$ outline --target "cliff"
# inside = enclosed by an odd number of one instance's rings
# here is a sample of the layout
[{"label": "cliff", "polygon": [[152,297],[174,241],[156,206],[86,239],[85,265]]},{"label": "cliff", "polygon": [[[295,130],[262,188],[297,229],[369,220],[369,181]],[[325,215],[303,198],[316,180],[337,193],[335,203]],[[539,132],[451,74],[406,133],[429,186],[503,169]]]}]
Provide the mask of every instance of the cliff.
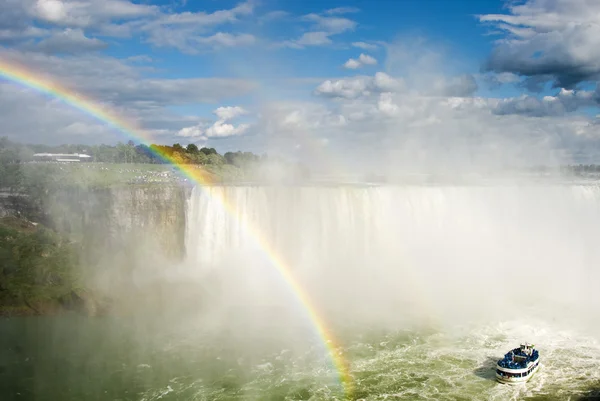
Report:
[{"label": "cliff", "polygon": [[49,200],[48,211],[56,231],[68,234],[75,240],[81,243],[88,256],[87,263],[92,262],[99,256],[121,252],[133,247],[143,248],[151,245],[153,250],[173,260],[182,259],[184,251],[186,187],[177,185],[126,185],[93,189],[74,188],[58,192]]},{"label": "cliff", "polygon": [[[0,288],[18,284],[25,289],[28,282],[21,283],[18,279],[25,268],[31,277],[30,283],[40,283],[40,277],[60,269],[72,271],[74,275],[62,284],[60,294],[42,282],[38,289],[25,295],[0,298],[0,315],[53,314],[66,310],[75,310],[91,315],[108,312],[112,303],[119,309],[124,302],[140,303],[140,293],[147,299],[155,296],[155,291],[146,278],[177,264],[184,258],[185,212],[188,188],[180,185],[124,185],[99,188],[87,188],[77,187],[63,188],[46,197],[34,207],[28,197],[5,197],[0,204],[0,216],[6,220],[17,216],[18,225],[0,246],[0,250],[13,254],[15,247],[22,247],[25,241],[30,241],[41,249],[38,253],[33,247],[29,259],[42,261],[40,264],[26,262],[21,268],[18,261],[11,262],[15,267],[0,273]],[[56,246],[57,253],[63,256],[72,251],[75,259],[69,262],[59,259],[52,265],[43,262],[43,245],[35,234],[18,240],[16,229],[35,231],[36,227],[45,230],[63,247],[63,252]],[[28,269],[29,265],[40,266],[35,269]],[[32,228],[20,229],[21,225]]]}]

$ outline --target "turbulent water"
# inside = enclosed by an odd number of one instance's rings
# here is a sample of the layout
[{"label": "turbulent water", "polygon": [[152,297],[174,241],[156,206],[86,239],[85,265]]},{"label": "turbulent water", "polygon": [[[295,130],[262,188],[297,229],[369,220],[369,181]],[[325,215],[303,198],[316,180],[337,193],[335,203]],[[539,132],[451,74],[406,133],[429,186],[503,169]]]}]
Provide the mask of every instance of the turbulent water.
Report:
[{"label": "turbulent water", "polygon": [[[9,394],[7,399],[114,400],[387,400],[591,400],[600,392],[600,296],[597,289],[600,277],[600,187],[576,185],[400,187],[218,187],[193,190],[187,206],[186,263],[164,269],[159,280],[186,285],[172,296],[185,301],[185,306],[157,317],[24,319],[0,321],[0,394]],[[494,361],[524,340],[537,344],[544,365],[528,384],[516,386],[499,385],[494,380]],[[347,360],[355,392],[344,394],[323,338],[315,327],[315,313],[327,328],[336,354]],[[303,289],[313,308],[300,301],[293,285]]]}]

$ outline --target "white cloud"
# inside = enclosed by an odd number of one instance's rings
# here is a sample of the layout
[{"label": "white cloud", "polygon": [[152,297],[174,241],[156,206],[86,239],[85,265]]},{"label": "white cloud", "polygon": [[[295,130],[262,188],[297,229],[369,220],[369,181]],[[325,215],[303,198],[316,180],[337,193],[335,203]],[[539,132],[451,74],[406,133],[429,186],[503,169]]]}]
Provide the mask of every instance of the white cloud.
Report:
[{"label": "white cloud", "polygon": [[[141,4],[136,4],[126,0],[76,0],[72,1],[52,0],[37,0],[30,9],[30,13],[36,18],[56,25],[82,28],[93,27],[97,27],[101,24],[109,23],[112,20],[124,20],[133,19],[158,14],[158,7]],[[29,5],[32,2],[24,2]]]},{"label": "white cloud", "polygon": [[332,41],[329,37],[331,34],[327,32],[319,31],[314,32],[309,32],[305,33],[297,40],[292,43],[301,47],[306,46],[314,46],[327,45],[332,43]]},{"label": "white cloud", "polygon": [[345,64],[344,62],[344,68],[351,69],[357,69],[361,67],[361,63],[357,60],[350,58],[352,59],[347,60]]},{"label": "white cloud", "polygon": [[0,29],[0,41],[4,42],[25,39],[40,37],[45,36],[49,33],[49,31],[35,27],[29,27],[21,29]]},{"label": "white cloud", "polygon": [[506,72],[500,73],[488,73],[478,74],[478,78],[482,80],[492,89],[497,89],[503,85],[518,84],[521,82],[521,78],[516,74]]},{"label": "white cloud", "polygon": [[5,51],[0,51],[0,57],[8,61],[12,61],[25,66],[32,71],[39,71],[66,85],[77,89],[88,96],[99,99],[121,106],[143,101],[158,105],[169,105],[193,103],[217,103],[233,96],[237,96],[248,93],[256,88],[256,83],[247,80],[230,78],[191,78],[187,79],[147,78],[142,77],[140,70],[117,59],[104,56],[91,55],[84,55],[73,58],[65,58],[29,52]]},{"label": "white cloud", "polygon": [[360,62],[364,65],[373,65],[377,64],[377,60],[371,56],[367,55],[361,53],[358,60]]},{"label": "white cloud", "polygon": [[177,132],[176,136],[188,138],[199,138],[204,137],[204,134],[205,130],[199,125],[195,125],[197,126],[185,127],[183,128]]},{"label": "white cloud", "polygon": [[[506,72],[528,77],[536,84],[542,81],[552,81],[555,87],[572,87],[580,82],[600,80],[600,2],[583,0],[528,0],[521,4],[511,4],[508,8],[510,14],[492,14],[479,16],[481,21],[489,23],[506,34],[506,38],[498,41],[494,50],[486,64],[487,71]],[[529,85],[533,88],[537,85]]]},{"label": "white cloud", "polygon": [[377,60],[371,56],[361,53],[358,59],[349,59],[344,65],[345,68],[350,69],[356,69],[361,67],[365,65],[375,65],[377,64]]},{"label": "white cloud", "polygon": [[245,133],[249,129],[249,124],[241,124],[237,126],[234,126],[223,121],[219,120],[206,130],[206,135],[208,138],[221,137],[225,137],[241,135]]},{"label": "white cloud", "polygon": [[189,138],[195,138],[196,140],[205,141],[211,138],[221,138],[242,135],[247,132],[250,127],[250,124],[244,123],[235,126],[226,122],[238,117],[249,114],[247,110],[239,106],[221,106],[212,112],[219,118],[211,125],[203,123],[193,126],[182,128],[177,134],[177,136]]},{"label": "white cloud", "polygon": [[302,34],[298,39],[285,41],[277,46],[301,49],[307,46],[318,46],[329,45],[333,43],[331,36],[338,35],[348,31],[354,30],[357,25],[356,22],[347,18],[326,16],[332,13],[323,15],[312,13],[301,17],[303,21],[312,22],[311,30]]},{"label": "white cloud", "polygon": [[35,7],[35,10],[38,16],[41,18],[51,22],[58,22],[64,19],[67,13],[66,8],[68,7],[60,0],[38,0]]},{"label": "white cloud", "polygon": [[3,0],[0,4],[0,42],[11,45],[16,42],[44,36],[48,33],[47,29],[34,26],[31,22],[31,17],[26,6],[28,5],[27,0]]},{"label": "white cloud", "polygon": [[[157,46],[173,47],[188,53],[197,53],[207,48],[240,46],[253,44],[256,40],[252,34],[230,31],[230,27],[244,17],[252,15],[254,6],[249,0],[230,9],[217,10],[211,13],[203,12],[173,12],[171,8],[142,4],[128,0],[4,0],[0,5],[0,40],[24,41],[29,37],[43,37],[53,31],[43,30],[35,25],[58,27],[61,30],[65,28],[73,28],[64,32],[80,32],[83,37],[98,35],[118,37],[130,37],[135,34],[139,40],[145,40]],[[54,32],[52,37],[46,39],[51,42],[61,40],[61,46],[50,45],[41,47],[45,52],[56,47],[64,54],[67,41]],[[73,49],[82,48],[88,51],[91,42],[82,47],[82,39],[73,41]],[[215,32],[217,27],[228,24],[227,32]]]},{"label": "white cloud", "polygon": [[51,54],[56,53],[80,53],[88,51],[95,51],[105,49],[108,45],[104,42],[96,38],[87,38],[81,29],[76,29],[68,28],[61,32],[57,32],[39,42],[32,47]]},{"label": "white cloud", "polygon": [[377,45],[364,42],[353,42],[352,45],[354,47],[360,48],[366,50],[373,50],[377,49]]},{"label": "white cloud", "polygon": [[329,9],[324,12],[324,14],[329,15],[337,15],[360,12],[360,9],[355,7],[339,7],[335,8]]},{"label": "white cloud", "polygon": [[252,35],[248,34],[241,34],[237,35],[228,33],[219,32],[209,37],[199,37],[194,40],[200,44],[211,45],[215,47],[229,47],[244,46],[253,44],[256,42],[256,38]]},{"label": "white cloud", "polygon": [[556,96],[545,96],[541,99],[531,96],[525,95],[515,98],[502,99],[492,110],[497,114],[519,114],[537,117],[556,116],[560,116],[583,107],[597,106],[600,98],[598,92],[582,91],[578,91],[562,89]]},{"label": "white cloud", "polygon": [[345,18],[339,17],[327,17],[320,15],[312,13],[307,15],[303,17],[304,20],[313,22],[316,28],[324,30],[332,34],[336,34],[351,30],[355,28],[357,24],[355,21]]},{"label": "white cloud", "polygon": [[244,134],[251,125],[243,123],[237,126],[226,123],[228,121],[244,115],[247,115],[249,112],[243,108],[238,106],[229,106],[227,107],[220,107],[215,110],[214,113],[218,118],[216,122],[206,130],[205,134],[207,138],[222,137],[236,136]]},{"label": "white cloud", "polygon": [[219,119],[224,121],[228,120],[244,115],[248,114],[248,111],[243,108],[239,106],[229,106],[225,107],[220,107],[215,110],[214,113]]},{"label": "white cloud", "polygon": [[248,1],[229,9],[220,10],[212,13],[198,12],[185,12],[174,14],[162,14],[157,18],[143,25],[140,29],[148,35],[149,42],[157,46],[173,47],[187,53],[196,53],[204,47],[214,45],[228,47],[253,44],[255,40],[254,36],[249,34],[240,34],[219,32],[212,35],[207,35],[210,29],[223,24],[232,24],[238,22],[241,17],[252,15],[254,7],[252,2]]},{"label": "white cloud", "polygon": [[377,72],[373,77],[367,76],[360,76],[336,80],[327,80],[318,86],[315,90],[315,94],[326,97],[351,99],[383,92],[395,92],[403,90],[405,86],[403,79],[394,78],[382,72]]}]

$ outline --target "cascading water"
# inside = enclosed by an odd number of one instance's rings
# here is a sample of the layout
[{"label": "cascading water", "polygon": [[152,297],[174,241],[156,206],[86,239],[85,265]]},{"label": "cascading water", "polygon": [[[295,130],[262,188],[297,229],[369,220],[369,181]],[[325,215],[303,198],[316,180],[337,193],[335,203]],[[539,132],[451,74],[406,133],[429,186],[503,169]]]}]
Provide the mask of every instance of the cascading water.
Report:
[{"label": "cascading water", "polygon": [[[136,271],[136,285],[150,294],[159,308],[144,307],[132,317],[11,319],[0,321],[0,393],[8,399],[103,400],[107,398],[138,401],[171,400],[344,400],[325,348],[306,312],[271,260],[275,252],[305,291],[330,331],[337,337],[355,387],[351,400],[581,400],[599,390],[600,374],[598,267],[600,263],[600,186],[588,185],[494,185],[486,186],[433,186],[225,187],[195,188],[189,197],[186,213],[186,259],[180,267],[168,264],[145,249],[147,265]],[[494,382],[494,363],[522,341],[536,343],[543,366],[525,386],[506,386]],[[230,206],[226,211],[218,198],[224,198]]]},{"label": "cascading water", "polygon": [[[594,295],[593,284],[599,273],[595,267],[600,261],[600,248],[593,243],[600,235],[600,188],[596,186],[531,186],[465,187],[218,187],[195,189],[189,200],[186,239],[187,259],[199,270],[217,272],[222,265],[235,265],[225,273],[245,278],[237,283],[247,289],[256,284],[256,295],[269,291],[290,291],[282,281],[277,282],[277,272],[255,239],[256,233],[278,254],[323,310],[370,324],[388,325],[410,315],[461,322],[477,317],[487,319],[512,318],[516,310],[537,306],[536,312],[556,317],[557,308],[577,307],[576,318],[583,312],[595,314],[598,300]],[[230,213],[222,207],[218,198],[224,198],[235,212]],[[250,231],[242,229],[241,220],[246,221]]]},{"label": "cascading water", "polygon": [[[434,394],[441,388],[463,384],[465,393],[487,391],[490,399],[503,399],[552,393],[575,394],[588,388],[598,376],[586,360],[590,355],[600,356],[596,344],[582,333],[597,334],[600,298],[595,289],[600,273],[600,248],[595,243],[600,236],[600,187],[593,185],[507,185],[499,186],[421,186],[259,187],[221,186],[194,190],[188,202],[186,244],[188,267],[219,277],[228,284],[220,288],[222,299],[233,299],[249,313],[270,305],[286,305],[294,302],[290,288],[280,279],[267,251],[255,240],[257,234],[277,252],[334,330],[394,332],[409,328],[415,337],[404,344],[391,334],[379,345],[350,341],[349,349],[360,350],[352,364],[356,376],[377,370],[381,386],[369,385],[361,391],[365,399],[377,399],[393,389],[398,397],[454,399],[457,389],[448,389],[447,395]],[[524,340],[537,343],[547,366],[536,383],[524,390],[498,388],[492,381],[494,359]],[[282,320],[303,327],[311,324],[297,311]],[[413,324],[428,323],[438,328],[435,335],[420,334]],[[576,387],[563,375],[578,375],[580,382]],[[234,213],[223,208],[218,198],[224,198]],[[242,220],[252,229],[243,230]],[[383,344],[396,343],[391,349]],[[369,357],[362,355],[365,346]]]}]

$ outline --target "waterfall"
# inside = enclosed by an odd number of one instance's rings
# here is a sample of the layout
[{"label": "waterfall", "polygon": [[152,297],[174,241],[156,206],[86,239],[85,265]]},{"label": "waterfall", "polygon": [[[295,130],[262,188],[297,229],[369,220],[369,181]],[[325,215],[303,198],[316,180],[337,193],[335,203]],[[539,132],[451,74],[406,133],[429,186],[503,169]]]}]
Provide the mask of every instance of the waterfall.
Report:
[{"label": "waterfall", "polygon": [[[281,305],[291,301],[291,291],[270,261],[269,254],[256,240],[256,233],[285,261],[285,265],[322,311],[328,315],[370,324],[395,322],[405,319],[431,318],[448,321],[524,313],[530,308],[553,317],[558,313],[588,314],[589,319],[599,313],[591,296],[599,276],[600,248],[596,243],[600,237],[600,187],[580,185],[504,185],[500,186],[328,186],[302,187],[220,186],[194,189],[188,201],[185,243],[189,267],[205,274],[219,277],[226,282],[229,296],[245,293],[244,302]],[[219,198],[225,199],[233,213],[223,207]],[[244,219],[252,232],[244,230]]]}]

